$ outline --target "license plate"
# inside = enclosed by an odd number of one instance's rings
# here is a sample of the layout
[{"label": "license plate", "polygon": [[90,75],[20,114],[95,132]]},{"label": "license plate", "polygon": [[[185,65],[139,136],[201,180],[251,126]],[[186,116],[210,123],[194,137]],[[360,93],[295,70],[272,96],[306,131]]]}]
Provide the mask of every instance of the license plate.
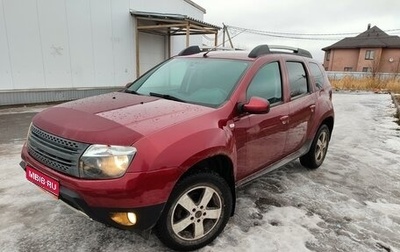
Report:
[{"label": "license plate", "polygon": [[29,166],[27,166],[26,169],[26,176],[27,180],[31,182],[45,190],[45,191],[50,193],[58,197],[60,189],[59,188],[59,182],[56,180],[40,172]]}]

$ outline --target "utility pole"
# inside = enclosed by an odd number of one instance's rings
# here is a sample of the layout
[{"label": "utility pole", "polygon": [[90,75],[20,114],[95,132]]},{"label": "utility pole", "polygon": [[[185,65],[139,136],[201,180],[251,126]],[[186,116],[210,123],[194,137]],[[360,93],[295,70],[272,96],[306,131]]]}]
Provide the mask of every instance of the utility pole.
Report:
[{"label": "utility pole", "polygon": [[[234,48],[230,35],[226,25],[223,23],[224,30],[225,30],[229,40],[231,48]],[[225,43],[225,38],[224,41]]]},{"label": "utility pole", "polygon": [[226,27],[223,23],[223,42],[222,46],[225,47],[225,39]]}]

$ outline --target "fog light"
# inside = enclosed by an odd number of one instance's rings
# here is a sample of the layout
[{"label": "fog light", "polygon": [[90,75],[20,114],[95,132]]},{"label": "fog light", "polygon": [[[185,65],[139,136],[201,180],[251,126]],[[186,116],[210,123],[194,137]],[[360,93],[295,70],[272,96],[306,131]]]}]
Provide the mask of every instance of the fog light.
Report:
[{"label": "fog light", "polygon": [[133,225],[136,224],[137,218],[136,219],[136,214],[131,212],[128,212],[127,215],[128,219]]},{"label": "fog light", "polygon": [[113,212],[115,213],[110,213],[110,218],[117,223],[126,226],[132,226],[136,224],[137,220],[136,214],[132,212]]}]

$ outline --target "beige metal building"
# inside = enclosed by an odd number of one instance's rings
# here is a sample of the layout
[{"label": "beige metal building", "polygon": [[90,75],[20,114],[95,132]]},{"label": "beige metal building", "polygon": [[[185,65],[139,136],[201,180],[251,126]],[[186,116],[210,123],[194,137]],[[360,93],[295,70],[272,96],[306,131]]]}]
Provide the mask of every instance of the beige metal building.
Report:
[{"label": "beige metal building", "polygon": [[21,104],[68,100],[111,91],[120,88],[160,62],[176,54],[188,45],[202,45],[202,34],[216,38],[220,27],[202,22],[206,10],[191,0],[100,0],[0,0],[0,105]]}]

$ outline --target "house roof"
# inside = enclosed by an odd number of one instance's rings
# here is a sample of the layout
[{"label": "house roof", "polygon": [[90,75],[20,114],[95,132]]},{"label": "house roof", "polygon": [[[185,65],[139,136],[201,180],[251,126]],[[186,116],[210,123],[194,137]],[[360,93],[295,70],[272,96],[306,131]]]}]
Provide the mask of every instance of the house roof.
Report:
[{"label": "house roof", "polygon": [[376,26],[373,27],[358,35],[354,37],[347,37],[329,46],[321,49],[327,51],[333,49],[342,49],[365,48],[400,48],[400,36],[393,36],[389,35],[380,29]]}]

